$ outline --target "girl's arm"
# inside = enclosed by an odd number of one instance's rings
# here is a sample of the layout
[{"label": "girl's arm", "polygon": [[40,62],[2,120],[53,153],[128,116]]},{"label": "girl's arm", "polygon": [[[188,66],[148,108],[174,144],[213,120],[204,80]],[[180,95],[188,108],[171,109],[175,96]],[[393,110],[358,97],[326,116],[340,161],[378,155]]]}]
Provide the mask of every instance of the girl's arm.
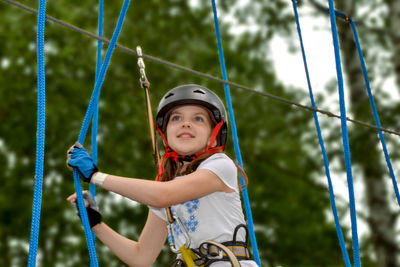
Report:
[{"label": "girl's arm", "polygon": [[124,237],[116,232],[104,223],[98,224],[92,228],[93,231],[100,240],[122,261],[130,266],[145,267],[151,266],[159,254],[167,237],[166,222],[156,215],[151,211],[149,211],[148,218],[141,234],[137,242]]},{"label": "girl's arm", "polygon": [[101,186],[105,189],[116,193],[146,205],[158,208],[163,208],[196,199],[215,192],[224,192],[229,193],[235,191],[230,188],[215,174],[211,171],[206,169],[201,169],[177,179],[166,182],[159,182],[140,179],[122,177],[111,175],[107,175]]}]

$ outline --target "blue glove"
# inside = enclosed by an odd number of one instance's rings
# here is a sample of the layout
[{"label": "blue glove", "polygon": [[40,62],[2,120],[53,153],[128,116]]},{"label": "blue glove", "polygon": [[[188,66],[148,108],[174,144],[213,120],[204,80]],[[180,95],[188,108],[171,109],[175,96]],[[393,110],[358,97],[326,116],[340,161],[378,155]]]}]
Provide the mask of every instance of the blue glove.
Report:
[{"label": "blue glove", "polygon": [[94,164],[93,160],[89,155],[88,153],[82,145],[77,142],[68,150],[67,155],[67,165],[78,170],[81,179],[85,182],[90,182],[91,179],[94,173],[96,173],[98,170],[97,166]]}]

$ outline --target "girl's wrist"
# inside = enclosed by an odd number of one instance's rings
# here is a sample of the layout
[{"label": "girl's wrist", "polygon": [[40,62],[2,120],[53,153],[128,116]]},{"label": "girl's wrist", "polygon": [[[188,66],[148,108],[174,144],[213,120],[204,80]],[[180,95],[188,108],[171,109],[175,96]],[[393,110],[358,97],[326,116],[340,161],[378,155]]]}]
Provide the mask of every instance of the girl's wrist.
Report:
[{"label": "girl's wrist", "polygon": [[92,227],[91,229],[96,235],[98,232],[103,226],[104,225],[103,222],[101,222],[97,224]]},{"label": "girl's wrist", "polygon": [[90,182],[90,183],[94,184],[98,186],[102,186],[103,183],[106,178],[107,178],[108,174],[100,172],[95,172],[97,173],[94,173]]}]

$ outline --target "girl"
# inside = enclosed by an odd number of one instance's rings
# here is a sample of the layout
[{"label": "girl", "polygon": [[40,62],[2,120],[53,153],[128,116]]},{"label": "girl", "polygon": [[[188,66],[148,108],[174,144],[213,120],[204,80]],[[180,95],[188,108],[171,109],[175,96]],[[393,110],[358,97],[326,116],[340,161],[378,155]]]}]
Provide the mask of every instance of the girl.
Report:
[{"label": "girl", "polygon": [[[132,241],[120,235],[103,223],[95,203],[87,192],[84,193],[91,227],[96,236],[122,261],[131,266],[150,266],[156,259],[162,248],[167,236],[172,250],[178,254],[173,266],[185,266],[188,252],[195,260],[196,264],[215,267],[224,266],[238,266],[249,267],[258,266],[251,259],[247,247],[247,231],[241,205],[237,171],[238,169],[234,162],[223,153],[227,137],[227,121],[225,108],[219,97],[209,89],[196,85],[183,85],[170,90],[162,99],[159,105],[156,118],[157,129],[164,141],[165,153],[162,158],[156,180],[161,182],[151,181],[143,179],[127,178],[98,172],[97,168],[84,148],[77,143],[68,152],[68,166],[78,169],[81,179],[141,203],[149,206],[148,218],[138,241]],[[74,193],[67,200],[73,203],[77,201]],[[240,261],[239,266],[233,263],[236,259]],[[190,252],[185,248],[191,248]]]}]

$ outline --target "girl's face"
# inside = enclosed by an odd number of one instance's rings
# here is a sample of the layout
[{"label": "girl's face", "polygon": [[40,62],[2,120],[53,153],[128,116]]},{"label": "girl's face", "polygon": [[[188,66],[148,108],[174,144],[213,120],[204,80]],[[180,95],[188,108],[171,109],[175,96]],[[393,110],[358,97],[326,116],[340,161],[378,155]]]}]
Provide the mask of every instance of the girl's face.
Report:
[{"label": "girl's face", "polygon": [[166,135],[169,146],[180,155],[189,155],[204,151],[210,142],[212,129],[211,128],[211,121],[208,113],[204,108],[193,105],[187,105],[173,109],[169,118],[166,130]]}]

